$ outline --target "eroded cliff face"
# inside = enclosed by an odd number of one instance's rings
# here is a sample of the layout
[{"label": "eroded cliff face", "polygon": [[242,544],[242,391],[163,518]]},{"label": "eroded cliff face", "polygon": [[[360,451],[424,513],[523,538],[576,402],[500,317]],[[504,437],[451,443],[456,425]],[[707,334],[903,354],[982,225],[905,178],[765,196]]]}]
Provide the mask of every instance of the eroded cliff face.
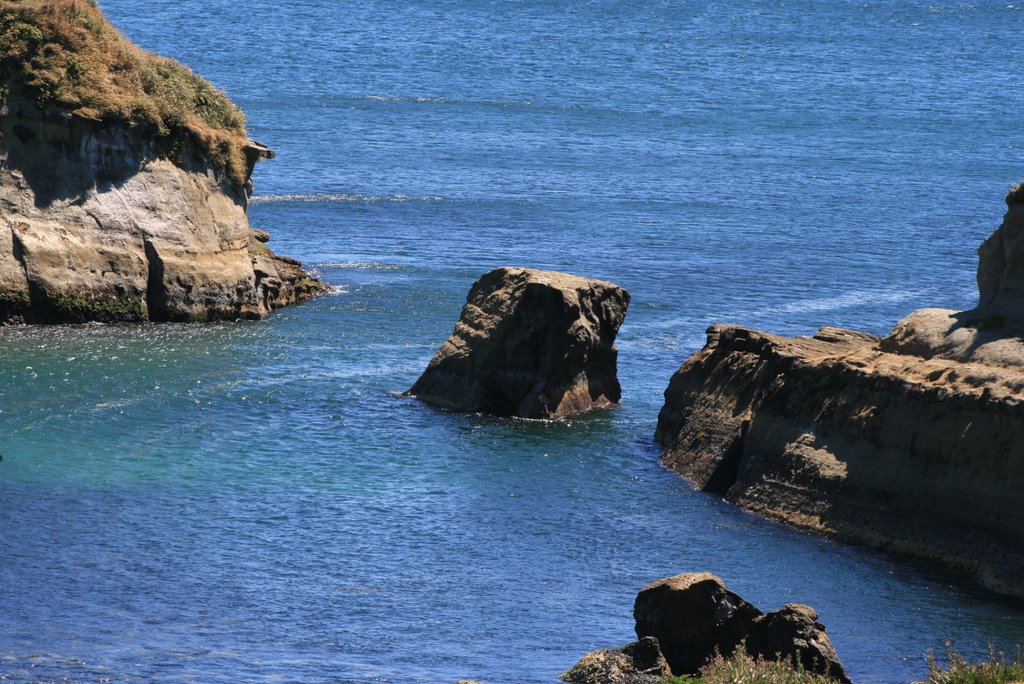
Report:
[{"label": "eroded cliff face", "polygon": [[940,562],[1003,594],[1024,597],[1024,511],[1019,502],[1024,487],[1024,350],[1018,292],[1024,292],[1024,249],[1010,248],[1024,237],[1024,210],[1011,200],[1004,224],[980,251],[981,305],[972,311],[922,310],[907,316],[886,339],[825,327],[812,338],[787,338],[737,327],[712,326],[707,344],[675,374],[667,390],[656,433],[665,463],[697,484],[751,510],[801,528]]},{"label": "eroded cliff face", "polygon": [[[277,307],[305,299],[322,290],[322,285],[304,273],[296,262],[275,257],[254,237],[247,220],[247,189],[232,182],[188,141],[169,150],[133,124],[92,122],[61,111],[41,111],[29,102],[10,96],[0,106],[0,322],[169,321],[257,318]],[[273,154],[255,143],[246,148],[249,174],[257,161]]]}]

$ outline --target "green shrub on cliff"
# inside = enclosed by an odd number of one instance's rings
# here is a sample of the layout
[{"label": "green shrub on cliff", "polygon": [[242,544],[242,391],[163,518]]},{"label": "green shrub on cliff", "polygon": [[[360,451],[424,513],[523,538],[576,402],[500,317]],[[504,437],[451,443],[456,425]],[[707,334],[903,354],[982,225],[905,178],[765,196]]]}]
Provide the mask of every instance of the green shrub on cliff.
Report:
[{"label": "green shrub on cliff", "polygon": [[237,184],[244,182],[246,169],[243,147],[247,138],[244,113],[222,92],[178,62],[141,50],[120,33],[91,1],[83,0],[0,0],[0,94],[6,101],[15,95],[33,102],[41,109],[67,110],[79,118],[111,122],[130,122],[147,127],[172,157],[188,137]]},{"label": "green shrub on cliff", "polygon": [[928,662],[929,668],[929,676],[925,684],[1000,684],[1024,681],[1024,662],[1020,649],[1010,658],[1003,653],[997,653],[990,647],[988,660],[979,664],[969,664],[961,654],[952,648],[952,644],[947,642],[946,646],[947,662],[945,666],[939,664],[933,653],[929,652]]}]

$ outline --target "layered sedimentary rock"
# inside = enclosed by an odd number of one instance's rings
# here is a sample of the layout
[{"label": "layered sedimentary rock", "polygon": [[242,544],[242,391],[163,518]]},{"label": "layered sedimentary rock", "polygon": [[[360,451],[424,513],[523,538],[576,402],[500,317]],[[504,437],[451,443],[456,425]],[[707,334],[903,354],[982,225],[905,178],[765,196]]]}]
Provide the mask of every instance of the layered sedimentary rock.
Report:
[{"label": "layered sedimentary rock", "polygon": [[811,338],[787,338],[737,327],[711,326],[706,347],[688,360],[670,381],[655,437],[664,447],[663,462],[703,487],[763,515],[810,530],[941,562],[1002,593],[1024,597],[1024,511],[1019,502],[1024,487],[1024,299],[1024,204],[1011,192],[1005,221],[980,250],[978,308],[963,312],[933,309],[918,311],[903,319],[885,339],[827,327]]},{"label": "layered sedimentary rock", "polygon": [[792,604],[766,614],[727,588],[719,578],[709,573],[686,573],[658,580],[639,591],[634,604],[635,631],[639,640],[620,649],[603,649],[586,655],[561,678],[573,684],[652,684],[669,675],[697,675],[715,656],[729,657],[741,647],[757,659],[788,662],[845,684],[849,684],[849,679],[815,611],[807,606]]},{"label": "layered sedimentary rock", "polygon": [[430,403],[455,410],[534,418],[552,418],[618,403],[621,393],[617,377],[617,351],[613,344],[631,298],[628,292],[614,284],[555,272],[518,268],[498,268],[483,275],[472,287],[452,335],[443,344],[419,379],[407,393]]},{"label": "layered sedimentary rock", "polygon": [[244,118],[224,96],[180,65],[136,49],[111,27],[94,6],[73,0],[44,3],[8,2],[0,27],[0,322],[155,321],[253,318],[321,291],[323,286],[303,272],[296,261],[276,257],[252,234],[246,214],[251,172],[256,161],[273,156],[267,148],[244,139]]}]

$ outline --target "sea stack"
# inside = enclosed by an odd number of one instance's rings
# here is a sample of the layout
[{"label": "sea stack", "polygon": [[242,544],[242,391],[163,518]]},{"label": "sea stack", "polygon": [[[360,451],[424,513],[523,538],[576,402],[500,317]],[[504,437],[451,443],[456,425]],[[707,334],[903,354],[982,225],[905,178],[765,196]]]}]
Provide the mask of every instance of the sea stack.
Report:
[{"label": "sea stack", "polygon": [[908,315],[887,338],[825,327],[812,337],[787,338],[733,326],[715,325],[708,330],[707,345],[680,368],[668,386],[656,433],[665,463],[700,486],[758,513],[808,530],[939,562],[1002,594],[1024,597],[1024,512],[1019,503],[1024,487],[1024,237],[1024,192],[1011,191],[1005,221],[980,249],[978,307],[964,312],[928,308]]},{"label": "sea stack", "polygon": [[407,394],[451,410],[530,418],[552,418],[616,404],[622,395],[617,377],[617,351],[613,344],[631,298],[628,292],[614,284],[551,271],[503,267],[487,272],[473,285],[454,331],[435,355],[423,374]]},{"label": "sea stack", "polygon": [[246,214],[253,166],[274,153],[247,138],[244,115],[223,93],[179,63],[140,50],[118,32],[94,4],[83,0],[10,0],[0,18],[0,322],[50,323],[96,321],[181,321],[262,317],[273,308],[309,298],[325,287],[302,271],[298,261],[277,257],[265,247],[266,233],[251,231]]}]

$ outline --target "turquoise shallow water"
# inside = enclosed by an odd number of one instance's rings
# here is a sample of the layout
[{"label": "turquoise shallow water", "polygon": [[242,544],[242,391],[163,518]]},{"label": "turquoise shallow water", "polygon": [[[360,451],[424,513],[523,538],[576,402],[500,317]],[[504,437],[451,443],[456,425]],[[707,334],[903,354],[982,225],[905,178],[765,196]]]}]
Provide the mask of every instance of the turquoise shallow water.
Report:
[{"label": "turquoise shallow water", "polygon": [[[809,333],[822,323],[882,332],[913,307],[971,305],[975,247],[999,222],[1005,188],[1021,175],[1019,45],[1024,14],[1013,5],[844,2],[624,3],[291,1],[246,3],[104,0],[107,14],[137,43],[186,62],[223,87],[247,109],[253,134],[280,154],[258,168],[252,222],[273,232],[272,246],[313,266],[338,292],[258,322],[204,326],[99,326],[0,329],[0,558],[0,673],[15,681],[279,681],[450,682],[465,675],[489,682],[550,682],[587,650],[630,640],[632,597],[648,581],[681,571],[711,570],[764,609],[795,601],[815,606],[856,682],[906,682],[925,673],[925,651],[951,639],[972,656],[1024,641],[1024,610],[961,587],[945,575],[879,554],[797,534],[702,495],[660,467],[651,437],[669,375],[700,345],[709,322],[730,321],[786,333]],[[442,413],[401,397],[451,329],[470,284],[484,271],[502,263],[553,268],[616,281],[635,297],[619,340],[624,407],[564,423],[512,422]]]}]

